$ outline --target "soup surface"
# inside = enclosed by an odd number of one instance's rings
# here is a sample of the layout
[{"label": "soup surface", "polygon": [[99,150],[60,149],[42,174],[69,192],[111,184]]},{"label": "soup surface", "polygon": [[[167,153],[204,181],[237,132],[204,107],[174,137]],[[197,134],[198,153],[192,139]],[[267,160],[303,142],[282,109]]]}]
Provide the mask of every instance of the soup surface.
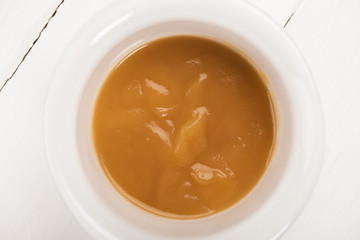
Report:
[{"label": "soup surface", "polygon": [[94,143],[98,158],[108,178],[121,194],[136,205],[158,215],[174,218],[195,218],[210,215],[225,209],[237,202],[252,190],[263,174],[270,160],[272,147],[275,141],[275,116],[269,92],[263,80],[253,65],[237,52],[221,43],[209,39],[191,36],[176,36],[161,39],[151,42],[135,50],[120,62],[111,72],[103,85],[96,102],[93,120],[93,133]]}]

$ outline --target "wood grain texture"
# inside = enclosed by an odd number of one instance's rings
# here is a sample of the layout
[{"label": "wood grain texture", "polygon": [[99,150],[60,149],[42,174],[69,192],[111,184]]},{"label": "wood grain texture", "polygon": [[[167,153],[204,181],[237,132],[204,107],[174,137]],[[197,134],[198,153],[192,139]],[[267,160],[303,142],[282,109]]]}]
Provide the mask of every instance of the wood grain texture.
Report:
[{"label": "wood grain texture", "polygon": [[55,12],[56,8],[63,0],[18,0],[14,1],[10,0],[1,0],[0,3],[0,88],[8,78],[10,78],[16,70],[21,61],[37,39],[48,22]]},{"label": "wood grain texture", "polygon": [[327,139],[326,157],[319,181],[310,202],[303,213],[295,224],[285,236],[286,239],[360,239],[360,120],[360,77],[359,73],[360,59],[360,1],[356,0],[341,1],[337,0],[305,0],[287,25],[286,30],[294,40],[308,62],[314,74],[323,106],[326,121]]}]

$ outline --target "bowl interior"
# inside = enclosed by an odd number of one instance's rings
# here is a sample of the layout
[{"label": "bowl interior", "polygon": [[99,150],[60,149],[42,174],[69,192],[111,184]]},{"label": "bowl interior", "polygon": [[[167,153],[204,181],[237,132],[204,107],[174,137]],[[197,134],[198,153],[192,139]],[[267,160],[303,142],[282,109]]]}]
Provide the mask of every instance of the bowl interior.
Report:
[{"label": "bowl interior", "polygon": [[[292,135],[291,123],[292,115],[283,113],[291,113],[288,96],[281,82],[279,70],[275,68],[267,57],[263,55],[259,49],[242,36],[215,25],[192,21],[169,21],[146,27],[135,32],[120,41],[107,52],[93,71],[83,90],[81,101],[78,107],[77,134],[77,140],[81,162],[88,180],[99,198],[117,217],[132,224],[148,231],[177,236],[184,235],[184,230],[190,236],[209,234],[218,232],[237,224],[261,208],[269,199],[276,189],[282,177],[289,161],[289,155],[291,151]],[[189,35],[202,36],[230,43],[234,46],[245,51],[255,65],[269,77],[268,86],[273,94],[278,113],[277,119],[279,123],[277,127],[277,145],[273,159],[266,173],[260,182],[250,194],[234,206],[218,214],[202,219],[190,220],[179,220],[165,219],[149,214],[127,202],[109,182],[100,166],[94,151],[91,133],[92,118],[95,100],[102,84],[110,72],[123,57],[133,50],[147,42],[163,37],[174,35]]]}]

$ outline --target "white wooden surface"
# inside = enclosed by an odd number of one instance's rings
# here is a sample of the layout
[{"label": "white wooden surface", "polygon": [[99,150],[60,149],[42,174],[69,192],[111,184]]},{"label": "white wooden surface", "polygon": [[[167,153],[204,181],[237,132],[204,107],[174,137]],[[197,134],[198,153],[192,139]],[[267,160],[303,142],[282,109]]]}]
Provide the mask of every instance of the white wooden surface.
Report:
[{"label": "white wooden surface", "polygon": [[0,0],[0,86],[9,78],[10,78],[26,54],[38,38],[46,24],[54,13],[57,7],[61,2],[61,0],[15,0],[17,1],[9,0]]},{"label": "white wooden surface", "polygon": [[314,193],[310,202],[296,223],[287,234],[288,239],[360,239],[360,73],[360,0],[304,0],[285,29],[295,41],[312,68],[323,104],[326,122],[327,136],[327,143],[326,156],[321,175]]},{"label": "white wooden surface", "polygon": [[[61,0],[0,0],[0,89],[5,80],[10,78],[0,93],[0,239],[90,239],[89,235],[81,228],[68,211],[57,191],[50,174],[45,156],[43,134],[43,110],[45,97],[51,74],[62,51],[74,35],[89,18],[115,0],[65,0],[61,5]],[[360,93],[360,74],[358,73],[360,65],[360,0],[252,0],[251,2],[269,15],[281,26],[286,25],[285,30],[294,40],[312,68],[323,104],[326,119],[327,137],[326,156],[318,184],[310,201],[304,211],[282,239],[360,239]],[[56,16],[51,17],[59,5]]]}]

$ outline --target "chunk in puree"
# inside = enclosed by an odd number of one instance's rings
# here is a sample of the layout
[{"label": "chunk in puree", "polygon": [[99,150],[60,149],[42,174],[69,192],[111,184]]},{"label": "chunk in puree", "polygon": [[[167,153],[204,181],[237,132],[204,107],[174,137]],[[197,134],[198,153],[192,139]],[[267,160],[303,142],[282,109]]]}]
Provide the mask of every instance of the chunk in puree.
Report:
[{"label": "chunk in puree", "polygon": [[269,92],[262,76],[250,62],[235,50],[219,42],[194,36],[176,36],[153,41],[135,50],[120,62],[111,72],[104,83],[97,99],[93,119],[93,136],[94,144],[99,161],[110,181],[121,194],[136,205],[158,215],[174,218],[195,218],[210,215],[230,207],[249,193],[262,176],[268,165],[275,140],[275,115]]}]

